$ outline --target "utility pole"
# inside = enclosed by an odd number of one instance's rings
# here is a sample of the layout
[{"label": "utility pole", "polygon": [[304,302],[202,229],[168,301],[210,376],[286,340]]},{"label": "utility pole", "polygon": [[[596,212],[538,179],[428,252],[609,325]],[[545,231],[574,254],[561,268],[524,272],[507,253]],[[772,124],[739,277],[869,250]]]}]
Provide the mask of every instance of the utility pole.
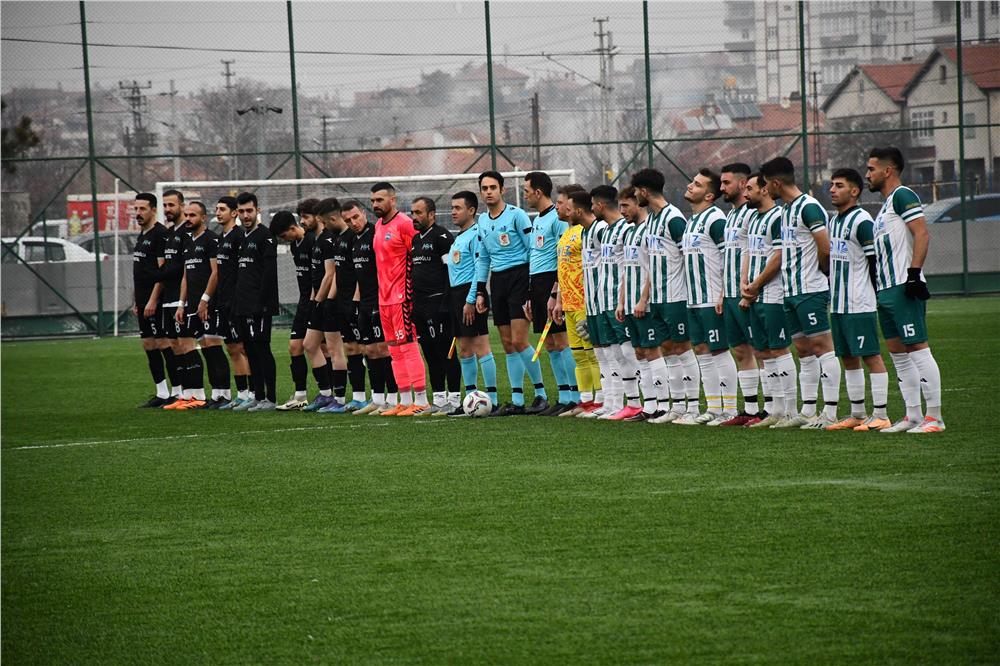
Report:
[{"label": "utility pole", "polygon": [[504,138],[505,144],[509,145],[512,143],[511,136],[511,129],[509,120],[504,120],[503,127]]},{"label": "utility pole", "polygon": [[179,152],[179,128],[177,123],[176,110],[176,97],[178,93],[176,89],[174,80],[169,80],[170,89],[168,93],[159,93],[160,96],[170,96],[170,127],[173,133],[172,140],[173,164],[173,181],[181,181],[181,174]]},{"label": "utility pole", "polygon": [[599,56],[600,117],[602,147],[599,152],[602,156],[602,163],[601,168],[606,182],[609,180],[607,176],[610,166],[610,145],[606,142],[610,141],[610,113],[613,71],[612,67],[613,49],[610,32],[605,31],[605,23],[609,22],[609,17],[602,18],[594,18],[593,22],[598,24],[598,31],[593,34],[599,41],[597,52]]},{"label": "utility pole", "polygon": [[533,143],[533,168],[536,170],[541,169],[540,129],[540,124],[539,95],[537,91],[533,94],[531,101],[532,145]]},{"label": "utility pole", "polygon": [[225,79],[225,89],[227,93],[227,111],[226,115],[227,121],[227,139],[228,149],[230,153],[228,157],[229,169],[229,179],[237,179],[238,167],[238,157],[233,153],[237,152],[235,144],[235,124],[232,117],[230,109],[234,106],[235,102],[233,97],[235,86],[232,82],[235,76],[235,72],[231,67],[236,61],[224,59],[220,61],[225,69],[221,74]]},{"label": "utility pole", "polygon": [[331,116],[325,114],[320,115],[321,125],[321,135],[322,137],[321,144],[323,152],[323,161],[327,168],[329,167],[328,143],[328,128]]},{"label": "utility pole", "polygon": [[155,146],[155,135],[146,130],[143,116],[148,110],[148,100],[144,90],[152,89],[152,85],[149,81],[144,85],[140,85],[136,80],[130,82],[120,81],[119,88],[121,95],[130,108],[132,123],[132,128],[125,126],[123,139],[128,157],[128,174],[129,182],[134,182],[132,157],[145,154],[146,148]]},{"label": "utility pole", "polygon": [[[819,132],[818,83],[818,71],[811,71],[812,82],[813,126],[814,132]],[[821,153],[820,141],[821,137],[817,135],[814,145],[815,163],[819,171],[818,177],[822,174]]]}]

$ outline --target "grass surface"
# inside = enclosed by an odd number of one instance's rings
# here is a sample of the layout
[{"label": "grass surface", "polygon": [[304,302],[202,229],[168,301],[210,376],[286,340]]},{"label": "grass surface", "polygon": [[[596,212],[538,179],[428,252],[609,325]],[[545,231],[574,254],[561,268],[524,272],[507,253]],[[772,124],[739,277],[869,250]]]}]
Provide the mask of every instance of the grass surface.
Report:
[{"label": "grass surface", "polygon": [[[306,662],[701,663],[794,662],[995,663],[1000,657],[1000,575],[997,429],[992,408],[1000,369],[1000,299],[930,301],[932,347],[943,371],[947,432],[937,436],[745,431],[532,418],[475,420],[397,419],[301,414],[137,411],[150,386],[137,339],[29,342],[2,345],[2,659],[10,663],[302,663]],[[278,334],[279,398],[290,393],[283,336]],[[898,391],[890,389],[891,416],[900,413]]]}]

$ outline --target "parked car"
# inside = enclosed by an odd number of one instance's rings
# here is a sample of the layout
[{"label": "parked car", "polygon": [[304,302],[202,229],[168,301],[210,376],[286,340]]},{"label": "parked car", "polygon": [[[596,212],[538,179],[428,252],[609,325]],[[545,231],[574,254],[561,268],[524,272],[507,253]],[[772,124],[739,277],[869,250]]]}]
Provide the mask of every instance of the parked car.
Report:
[{"label": "parked car", "polygon": [[32,236],[39,236],[53,238],[67,238],[69,234],[69,221],[65,219],[50,219],[34,223],[28,233]]},{"label": "parked car", "polygon": [[[26,236],[19,239],[12,237],[0,239],[4,248],[2,252],[2,263],[17,263],[17,258],[6,250],[11,248],[12,252],[29,263],[95,262],[95,255],[80,246],[63,239],[32,236]],[[101,260],[107,259],[108,255],[101,253]]]},{"label": "parked car", "polygon": [[[1000,194],[981,194],[974,198],[966,197],[966,218],[969,222],[976,221],[1000,222]],[[961,222],[961,201],[959,197],[948,197],[924,206],[925,217],[928,224],[937,223]]]},{"label": "parked car", "polygon": [[[119,241],[119,256],[125,256],[132,255],[139,233],[135,231],[120,231],[118,235]],[[114,239],[115,235],[113,231],[101,231],[98,237],[100,242],[99,251],[110,256],[114,256]],[[93,233],[74,236],[68,240],[93,253],[96,243]]]}]

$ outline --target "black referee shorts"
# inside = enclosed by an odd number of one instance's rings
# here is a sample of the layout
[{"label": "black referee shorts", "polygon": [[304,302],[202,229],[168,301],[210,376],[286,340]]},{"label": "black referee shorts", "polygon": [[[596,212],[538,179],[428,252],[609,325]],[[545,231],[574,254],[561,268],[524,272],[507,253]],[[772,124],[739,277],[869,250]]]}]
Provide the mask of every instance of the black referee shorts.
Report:
[{"label": "black referee shorts", "polygon": [[494,272],[491,277],[490,292],[492,302],[494,322],[497,326],[509,325],[514,319],[527,319],[523,307],[529,297],[529,267],[526,263],[500,272]]},{"label": "black referee shorts", "polygon": [[[465,325],[463,316],[467,298],[471,284],[459,285],[451,288],[449,296],[453,335],[459,337],[475,337],[488,334],[488,312],[481,313],[475,312],[472,326]],[[487,295],[487,309],[489,306],[489,296]]]},{"label": "black referee shorts", "polygon": [[[557,271],[552,271],[535,274],[530,276],[530,297],[533,319],[532,324],[534,333],[541,333],[546,325],[548,317],[547,307],[549,298],[557,279]],[[550,328],[550,333],[558,333],[566,331],[565,323],[559,324],[553,322]]]}]

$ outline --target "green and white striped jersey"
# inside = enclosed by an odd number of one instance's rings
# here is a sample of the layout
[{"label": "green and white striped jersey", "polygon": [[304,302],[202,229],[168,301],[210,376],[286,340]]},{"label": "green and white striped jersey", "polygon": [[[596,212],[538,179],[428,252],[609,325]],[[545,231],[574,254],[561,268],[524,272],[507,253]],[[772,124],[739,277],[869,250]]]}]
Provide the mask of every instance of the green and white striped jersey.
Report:
[{"label": "green and white striped jersey", "polygon": [[725,215],[717,206],[711,206],[700,213],[693,215],[688,221],[683,238],[687,285],[687,303],[690,308],[714,307],[722,292],[723,262]]},{"label": "green and white striped jersey", "polygon": [[618,303],[620,272],[620,267],[623,255],[623,240],[625,232],[632,226],[625,218],[621,218],[615,222],[609,224],[602,237],[600,295],[598,303],[603,312],[616,310]]},{"label": "green and white striped jersey", "polygon": [[747,246],[747,223],[749,218],[755,211],[745,203],[729,211],[726,217],[725,232],[724,265],[723,283],[724,297],[729,298],[740,298],[740,289],[741,263],[743,254]]},{"label": "green and white striped jersey", "polygon": [[647,246],[647,222],[643,221],[636,225],[631,225],[623,237],[623,255],[621,267],[622,281],[624,288],[624,307],[626,314],[632,312],[641,298],[643,288],[649,275],[649,258]]},{"label": "green and white striped jersey", "polygon": [[585,305],[587,315],[596,315],[602,312],[601,306],[600,275],[602,268],[602,238],[607,229],[607,223],[603,220],[597,220],[588,228],[583,229],[581,234]]},{"label": "green and white striped jersey", "polygon": [[840,314],[852,314],[876,311],[876,294],[869,278],[867,257],[875,254],[873,229],[874,224],[870,215],[860,207],[856,206],[847,211],[835,215],[829,224],[830,240],[830,277],[831,311]]},{"label": "green and white striped jersey", "polygon": [[911,222],[925,215],[919,198],[911,189],[899,185],[886,199],[874,223],[874,230],[877,264],[877,279],[880,291],[906,282],[908,269],[912,264],[913,238],[907,226]]},{"label": "green and white striped jersey", "polygon": [[[761,216],[758,211],[754,211],[748,221],[748,272],[747,281],[752,282],[763,272],[768,260],[776,250],[780,252],[781,217],[782,209],[776,205]],[[758,298],[761,304],[783,304],[784,297],[781,270],[761,289]]]},{"label": "green and white striped jersey", "polygon": [[813,234],[826,227],[828,220],[826,213],[817,200],[808,194],[804,193],[792,201],[783,205],[781,242],[782,254],[782,274],[785,297],[829,291],[828,278],[820,271],[816,243]]},{"label": "green and white striped jersey", "polygon": [[658,214],[650,212],[646,219],[646,225],[651,289],[650,294],[650,303],[660,304],[685,301],[687,297],[683,250],[683,236],[687,222],[682,212],[676,207],[668,203]]}]

